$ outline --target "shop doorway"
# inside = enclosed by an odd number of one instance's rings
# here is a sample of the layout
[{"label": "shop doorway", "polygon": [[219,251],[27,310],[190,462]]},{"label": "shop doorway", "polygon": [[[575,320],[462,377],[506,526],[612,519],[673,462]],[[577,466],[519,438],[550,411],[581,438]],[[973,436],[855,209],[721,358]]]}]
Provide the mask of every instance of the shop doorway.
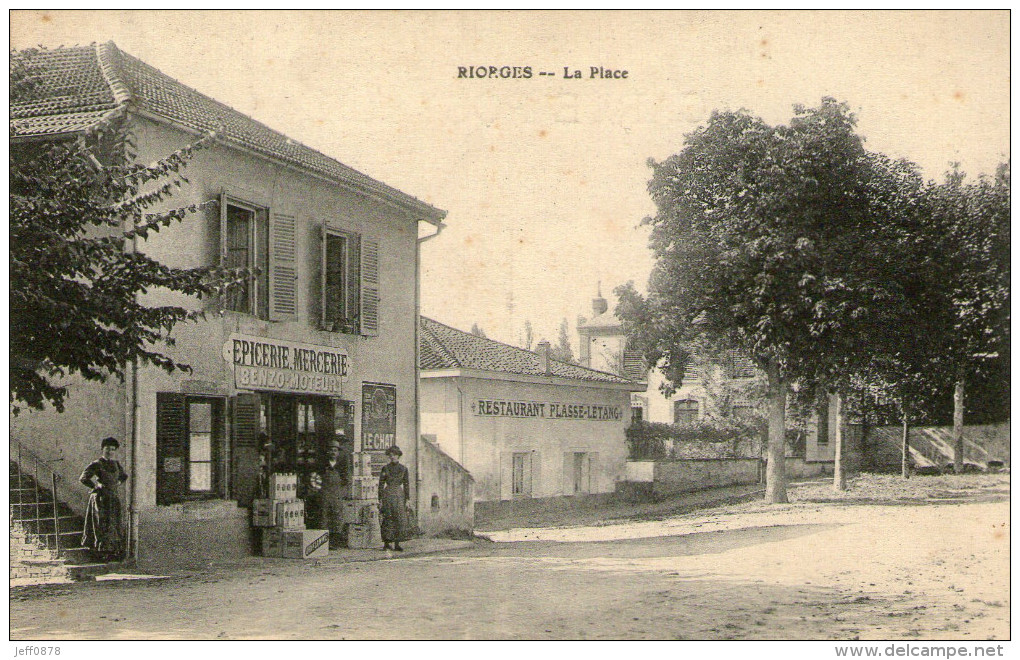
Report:
[{"label": "shop doorway", "polygon": [[[311,492],[311,474],[317,470],[331,438],[340,440],[342,452],[349,455],[353,452],[354,422],[354,402],[323,396],[268,392],[257,392],[238,397],[235,413],[233,458],[237,500],[244,504],[263,495],[268,475],[275,473],[292,473],[298,475],[298,498],[305,499]],[[257,418],[257,424],[245,424],[244,419]],[[254,438],[248,437],[253,431],[257,434]],[[255,451],[245,451],[249,446]]]}]

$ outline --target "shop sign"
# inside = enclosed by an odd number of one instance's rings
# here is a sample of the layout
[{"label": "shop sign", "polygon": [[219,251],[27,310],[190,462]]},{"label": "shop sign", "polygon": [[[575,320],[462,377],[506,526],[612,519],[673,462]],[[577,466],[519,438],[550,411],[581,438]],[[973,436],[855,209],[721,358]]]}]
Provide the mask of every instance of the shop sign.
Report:
[{"label": "shop sign", "polygon": [[598,421],[620,421],[623,417],[623,412],[620,406],[590,404],[479,399],[470,406],[475,415],[486,417],[502,417],[581,420]]},{"label": "shop sign", "polygon": [[391,385],[364,383],[362,397],[362,451],[383,451],[395,444],[396,426],[396,387]]},{"label": "shop sign", "polygon": [[250,390],[268,390],[332,395],[336,396],[341,394],[343,382],[349,381],[350,364],[349,357],[344,349],[232,333],[223,347],[223,357],[233,368],[236,388]]}]

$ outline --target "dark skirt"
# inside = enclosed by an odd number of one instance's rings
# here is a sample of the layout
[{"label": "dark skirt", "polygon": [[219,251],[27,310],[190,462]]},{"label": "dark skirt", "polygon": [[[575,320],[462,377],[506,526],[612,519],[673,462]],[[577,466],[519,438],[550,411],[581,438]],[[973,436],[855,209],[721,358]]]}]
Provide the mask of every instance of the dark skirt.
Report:
[{"label": "dark skirt", "polygon": [[112,493],[100,492],[93,492],[90,496],[85,513],[84,531],[82,538],[82,545],[91,549],[98,554],[120,557],[123,552],[123,538],[121,528],[121,505],[118,497]]},{"label": "dark skirt", "polygon": [[412,538],[412,531],[402,487],[385,490],[380,501],[380,528],[382,540],[387,543],[407,541]]}]

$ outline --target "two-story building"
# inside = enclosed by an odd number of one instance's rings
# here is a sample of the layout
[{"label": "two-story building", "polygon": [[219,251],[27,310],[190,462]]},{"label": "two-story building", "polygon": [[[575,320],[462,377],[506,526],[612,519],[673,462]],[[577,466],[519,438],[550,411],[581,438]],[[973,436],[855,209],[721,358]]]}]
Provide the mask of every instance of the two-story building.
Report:
[{"label": "two-story building", "polygon": [[[190,183],[171,197],[166,208],[205,203],[207,209],[138,242],[136,248],[168,265],[187,267],[222,265],[253,269],[248,281],[220,299],[206,300],[149,292],[146,301],[204,310],[206,319],[174,328],[175,345],[158,348],[192,370],[172,373],[142,364],[129,365],[123,383],[114,377],[102,385],[71,378],[65,412],[28,411],[11,418],[11,435],[55,467],[75,505],[82,506],[88,491],[75,485],[81,469],[98,455],[100,438],[111,435],[121,439],[121,460],[130,474],[124,495],[130,514],[131,549],[141,564],[245,554],[250,550],[247,507],[253,497],[262,452],[271,444],[277,469],[307,470],[328,438],[342,437],[354,451],[381,452],[399,443],[416,489],[419,244],[440,230],[445,212],[357,171],[210,98],[108,44],[41,51],[32,61],[40,83],[34,100],[11,108],[12,141],[66,139],[111,116],[122,116],[130,129],[138,162],[153,162],[215,130],[214,145],[196,153],[186,169]],[[306,107],[329,121],[327,108],[310,102]]]}]

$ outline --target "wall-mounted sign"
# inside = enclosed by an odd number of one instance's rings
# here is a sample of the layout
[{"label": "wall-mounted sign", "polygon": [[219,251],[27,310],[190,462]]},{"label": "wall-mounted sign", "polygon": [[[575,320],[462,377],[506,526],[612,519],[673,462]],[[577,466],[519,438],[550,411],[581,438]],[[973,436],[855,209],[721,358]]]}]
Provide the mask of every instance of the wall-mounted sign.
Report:
[{"label": "wall-mounted sign", "polygon": [[396,424],[396,387],[391,385],[364,383],[362,393],[362,451],[383,451],[395,444]]},{"label": "wall-mounted sign", "polygon": [[618,421],[623,419],[622,407],[591,404],[575,404],[555,402],[516,401],[479,399],[471,404],[472,411],[476,416],[491,417],[538,418],[549,419],[564,419],[598,421]]},{"label": "wall-mounted sign", "polygon": [[238,389],[283,391],[334,395],[341,395],[342,383],[349,380],[350,362],[346,351],[340,348],[300,343],[240,334],[231,334],[223,348],[223,357],[233,367],[235,384]]}]

